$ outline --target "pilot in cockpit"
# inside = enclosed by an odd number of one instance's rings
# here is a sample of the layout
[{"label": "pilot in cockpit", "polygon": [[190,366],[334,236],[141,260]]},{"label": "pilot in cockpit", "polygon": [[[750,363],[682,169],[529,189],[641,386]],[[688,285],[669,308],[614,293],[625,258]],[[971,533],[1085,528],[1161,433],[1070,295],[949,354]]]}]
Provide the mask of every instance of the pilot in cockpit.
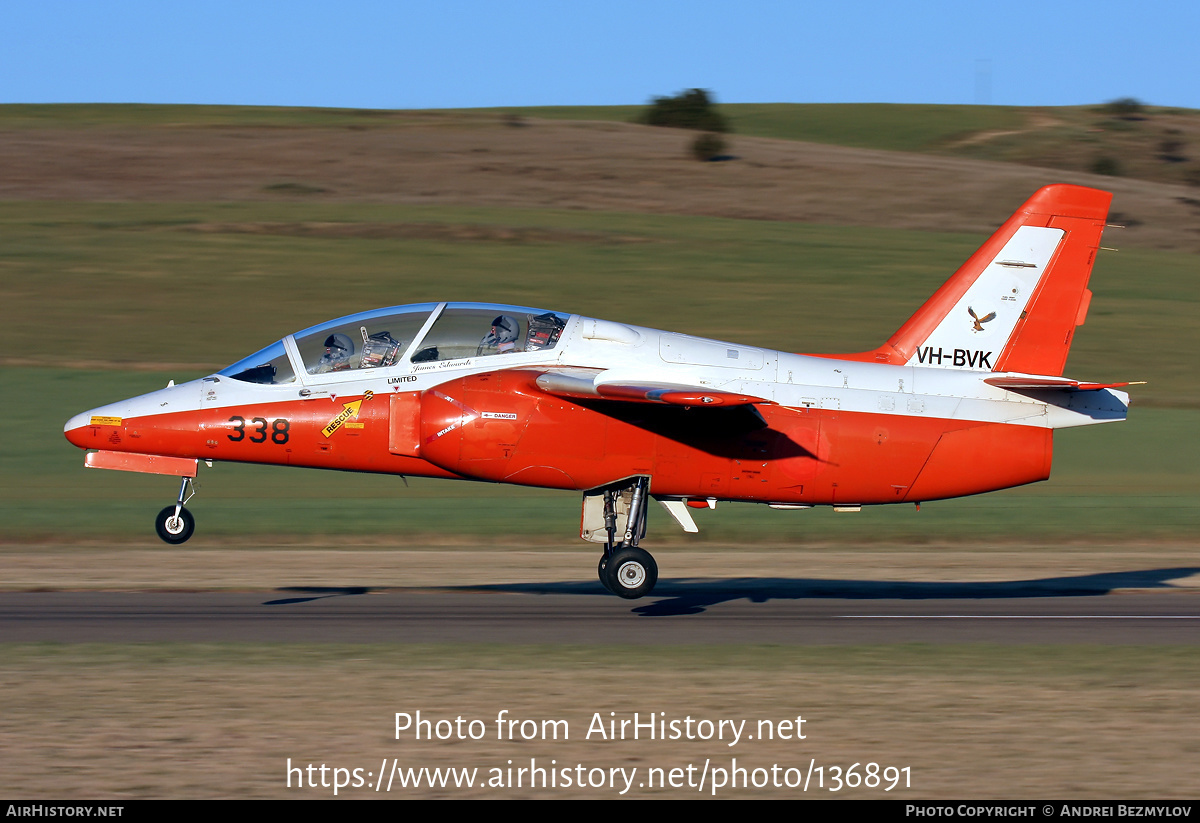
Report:
[{"label": "pilot in cockpit", "polygon": [[328,336],[324,342],[325,352],[314,369],[309,373],[321,374],[349,369],[351,365],[351,359],[355,352],[354,344],[350,337],[341,333],[335,333]]},{"label": "pilot in cockpit", "polygon": [[503,353],[516,351],[516,342],[520,335],[520,325],[516,319],[508,315],[499,315],[492,322],[490,331],[480,342],[477,352],[477,356],[488,354]]}]

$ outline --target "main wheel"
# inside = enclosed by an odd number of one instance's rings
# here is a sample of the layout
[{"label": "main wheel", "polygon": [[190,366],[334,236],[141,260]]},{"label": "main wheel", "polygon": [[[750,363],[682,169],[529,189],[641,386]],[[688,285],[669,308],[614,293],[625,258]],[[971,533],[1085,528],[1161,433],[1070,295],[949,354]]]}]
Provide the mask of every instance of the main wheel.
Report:
[{"label": "main wheel", "polygon": [[177,506],[171,505],[160,511],[155,520],[156,532],[161,539],[170,544],[180,544],[188,540],[192,535],[195,525],[194,516],[185,508],[180,508],[178,518],[175,513]]},{"label": "main wheel", "polygon": [[607,568],[610,558],[609,554],[605,551],[601,556],[598,562],[597,570],[599,580],[606,590],[612,592],[609,583],[607,573]]},{"label": "main wheel", "polygon": [[635,599],[650,594],[657,581],[658,569],[653,557],[647,552],[639,548],[627,547],[617,551],[609,558],[604,573],[607,589],[625,599]]}]

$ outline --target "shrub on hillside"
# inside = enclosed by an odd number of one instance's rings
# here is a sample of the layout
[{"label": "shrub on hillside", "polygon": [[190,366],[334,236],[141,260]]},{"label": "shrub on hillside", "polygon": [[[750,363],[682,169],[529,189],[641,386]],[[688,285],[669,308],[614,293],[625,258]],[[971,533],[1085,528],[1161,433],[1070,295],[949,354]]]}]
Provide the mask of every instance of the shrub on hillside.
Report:
[{"label": "shrub on hillside", "polygon": [[691,152],[695,159],[702,161],[709,161],[726,155],[726,142],[719,134],[707,132],[697,136],[691,145]]},{"label": "shrub on hillside", "polygon": [[1172,135],[1179,133],[1178,130],[1171,130],[1170,135],[1162,139],[1159,145],[1158,158],[1164,162],[1175,163],[1181,163],[1185,162],[1189,159],[1184,153],[1187,144],[1181,139]]}]

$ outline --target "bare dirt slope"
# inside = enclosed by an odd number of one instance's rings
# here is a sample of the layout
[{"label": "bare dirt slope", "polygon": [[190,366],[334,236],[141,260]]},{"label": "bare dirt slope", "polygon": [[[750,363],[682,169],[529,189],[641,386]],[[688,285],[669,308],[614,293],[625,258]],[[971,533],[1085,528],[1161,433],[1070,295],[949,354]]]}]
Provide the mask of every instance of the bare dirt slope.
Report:
[{"label": "bare dirt slope", "polygon": [[515,126],[498,116],[435,117],[418,113],[382,125],[341,128],[293,126],[24,128],[0,130],[0,200],[162,201],[289,200],[457,205],[596,210],[697,215],[986,233],[995,228],[997,203],[1014,206],[1047,182],[1070,182],[1114,191],[1113,221],[1129,226],[1120,236],[1107,238],[1121,245],[1200,251],[1200,196],[1190,187],[1058,171],[1006,163],[859,149],[764,138],[735,137],[729,162],[700,163],[688,158],[687,147],[695,133],[618,123],[524,120]]}]

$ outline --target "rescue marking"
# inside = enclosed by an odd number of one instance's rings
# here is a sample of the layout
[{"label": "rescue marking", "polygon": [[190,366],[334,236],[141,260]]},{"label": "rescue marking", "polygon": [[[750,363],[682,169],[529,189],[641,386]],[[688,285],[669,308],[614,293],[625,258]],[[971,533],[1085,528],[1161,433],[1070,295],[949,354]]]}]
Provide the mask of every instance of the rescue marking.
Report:
[{"label": "rescue marking", "polygon": [[119,417],[101,416],[92,416],[90,419],[90,425],[108,425],[117,426],[122,425],[123,419]]},{"label": "rescue marking", "polygon": [[336,415],[322,430],[322,435],[326,438],[330,437],[340,429],[349,421],[357,418],[363,403],[371,399],[373,392],[367,389],[362,399],[343,404],[343,410]]}]

